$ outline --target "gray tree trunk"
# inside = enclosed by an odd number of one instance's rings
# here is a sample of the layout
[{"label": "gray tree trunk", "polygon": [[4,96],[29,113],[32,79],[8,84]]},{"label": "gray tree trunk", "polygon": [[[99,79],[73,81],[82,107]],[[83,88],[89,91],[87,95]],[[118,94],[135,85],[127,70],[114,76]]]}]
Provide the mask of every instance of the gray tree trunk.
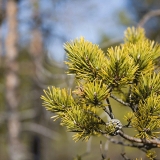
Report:
[{"label": "gray tree trunk", "polygon": [[18,55],[17,41],[18,39],[17,26],[17,4],[16,0],[8,0],[6,6],[6,16],[8,28],[8,33],[6,39],[6,90],[5,94],[6,98],[6,104],[9,115],[7,122],[8,132],[8,142],[9,156],[9,160],[25,160],[26,158],[25,159],[24,149],[21,142],[20,141],[20,128],[21,124],[19,119],[18,112],[19,100],[18,95],[19,81],[18,72],[19,68],[17,59]]}]

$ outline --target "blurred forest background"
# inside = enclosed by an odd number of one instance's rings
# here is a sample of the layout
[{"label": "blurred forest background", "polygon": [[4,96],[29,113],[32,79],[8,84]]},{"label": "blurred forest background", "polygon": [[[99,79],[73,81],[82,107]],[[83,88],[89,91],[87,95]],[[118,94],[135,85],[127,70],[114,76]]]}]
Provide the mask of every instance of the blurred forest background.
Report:
[{"label": "blurred forest background", "polygon": [[[145,28],[147,37],[156,41],[160,41],[160,0],[113,0],[112,2],[104,0],[48,0],[0,0],[0,91],[0,160],[69,160],[73,159],[78,155],[83,155],[84,159],[101,159],[101,155],[99,145],[101,139],[104,145],[104,149],[110,159],[122,159],[121,154],[126,148],[120,146],[116,146],[107,142],[104,137],[92,138],[88,143],[84,142],[79,142],[75,143],[72,139],[72,133],[66,133],[65,128],[59,126],[59,121],[54,122],[49,118],[53,115],[45,110],[41,103],[40,97],[43,93],[43,89],[53,85],[57,87],[74,87],[74,77],[65,75],[67,69],[63,62],[66,58],[63,49],[63,43],[77,37],[84,36],[86,39],[99,44],[102,49],[106,51],[108,47],[116,45],[123,42],[123,33],[126,28],[130,26],[141,26]],[[122,118],[125,110],[120,106],[115,109],[117,116]],[[135,149],[127,149],[127,152],[140,153]],[[143,157],[142,152],[138,156]]]}]

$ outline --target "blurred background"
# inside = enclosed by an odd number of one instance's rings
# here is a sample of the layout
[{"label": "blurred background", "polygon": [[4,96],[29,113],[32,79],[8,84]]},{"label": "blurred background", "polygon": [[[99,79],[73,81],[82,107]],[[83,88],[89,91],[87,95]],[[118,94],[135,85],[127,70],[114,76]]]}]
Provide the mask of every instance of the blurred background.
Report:
[{"label": "blurred background", "polygon": [[[74,88],[74,78],[65,74],[67,68],[63,63],[66,59],[63,44],[67,41],[83,36],[88,40],[98,44],[105,52],[108,47],[117,45],[123,42],[123,34],[125,29],[130,26],[141,26],[145,28],[148,38],[158,41],[160,41],[160,0],[115,0],[111,1],[101,0],[13,0],[0,0],[0,160],[70,160],[82,155],[84,160],[101,159],[100,142],[102,140],[104,153],[111,159],[123,159],[120,154],[123,152],[131,153],[133,157],[129,158],[135,158],[135,151],[137,156],[144,157],[144,154],[135,149],[126,148],[109,143],[102,137],[93,137],[88,143],[84,142],[79,142],[75,143],[72,139],[72,133],[67,133],[65,128],[59,125],[59,121],[53,122],[51,118],[52,114],[46,111],[42,105],[40,97],[43,93],[43,90],[52,85],[63,88],[65,87]],[[122,106],[114,108],[115,113],[117,113],[117,117],[123,119],[123,115],[125,111]],[[113,102],[113,105],[118,105]]]}]

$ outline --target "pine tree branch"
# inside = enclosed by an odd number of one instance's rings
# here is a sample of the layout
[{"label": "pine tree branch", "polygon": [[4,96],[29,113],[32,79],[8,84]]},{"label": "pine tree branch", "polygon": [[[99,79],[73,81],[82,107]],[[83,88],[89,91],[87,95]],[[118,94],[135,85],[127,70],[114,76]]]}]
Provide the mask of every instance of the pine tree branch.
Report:
[{"label": "pine tree branch", "polygon": [[85,157],[89,155],[91,151],[91,144],[92,138],[91,136],[87,143],[87,145],[86,152],[85,152],[79,156],[80,158]]},{"label": "pine tree branch", "polygon": [[133,110],[131,111],[135,112],[135,107],[134,109],[133,105],[123,101],[123,100],[118,98],[112,94],[110,94],[110,97],[115,100],[121,104],[125,106],[128,106]]},{"label": "pine tree branch", "polygon": [[108,105],[109,113],[107,112],[112,120],[113,118],[114,120],[114,116],[112,111],[112,107],[111,107],[109,99],[107,97],[106,101]]},{"label": "pine tree branch", "polygon": [[111,118],[110,112],[107,110],[107,106],[105,107],[103,107],[104,112],[106,112],[109,116]]},{"label": "pine tree branch", "polygon": [[96,114],[90,111],[88,111],[84,110],[84,112],[88,113],[95,117],[96,118],[100,121],[101,121],[102,124],[106,125],[106,123]]},{"label": "pine tree branch", "polygon": [[122,141],[117,140],[113,138],[110,138],[112,137],[107,135],[105,136],[107,139],[108,140],[112,143],[124,146],[136,148],[143,148],[144,146],[144,144],[140,143],[125,143]]},{"label": "pine tree branch", "polygon": [[125,102],[122,100],[116,97],[112,94],[110,94],[110,97],[117,101],[118,102],[126,106],[130,106],[130,104]]},{"label": "pine tree branch", "polygon": [[106,160],[106,155],[104,155],[102,149],[103,151],[102,146],[102,141],[100,141],[100,149],[102,160]]},{"label": "pine tree branch", "polygon": [[109,140],[111,143],[116,144],[127,147],[135,148],[139,148],[141,151],[146,153],[147,149],[146,151],[145,144],[141,143],[137,143],[133,142],[129,143],[125,143],[122,141],[120,141],[116,139],[111,137],[112,136],[106,135],[104,136],[108,139],[106,140]]},{"label": "pine tree branch", "polygon": [[124,133],[123,131],[119,130],[119,135],[125,139],[131,142],[142,143],[145,145],[145,148],[149,147],[150,148],[160,148],[160,141],[157,139],[143,139],[132,137]]},{"label": "pine tree branch", "polygon": [[121,153],[121,155],[124,159],[125,160],[132,160],[130,159],[126,156],[126,153]]}]

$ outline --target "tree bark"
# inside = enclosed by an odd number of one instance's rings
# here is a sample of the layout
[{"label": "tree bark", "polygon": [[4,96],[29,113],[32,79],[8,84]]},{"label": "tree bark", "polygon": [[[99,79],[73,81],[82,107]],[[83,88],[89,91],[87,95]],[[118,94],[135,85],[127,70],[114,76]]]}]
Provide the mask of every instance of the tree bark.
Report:
[{"label": "tree bark", "polygon": [[[43,49],[43,43],[42,34],[39,28],[41,24],[40,23],[39,3],[39,1],[37,0],[31,0],[31,3],[33,7],[33,17],[34,25],[31,31],[31,35],[32,35],[29,48],[31,57],[33,61],[35,74],[34,73],[33,89],[37,91],[38,96],[39,98],[41,94],[41,90],[37,84],[37,81],[40,81],[44,79],[43,76],[40,71],[42,67]],[[43,158],[42,149],[42,138],[37,134],[33,134],[31,143],[32,159],[35,160],[40,160],[42,156]],[[41,120],[43,114],[40,101],[34,101],[33,104],[33,108],[37,114],[36,113],[36,117],[32,120],[37,124],[39,124]],[[36,126],[36,130],[38,129]]]},{"label": "tree bark", "polygon": [[18,42],[17,22],[17,4],[16,0],[8,0],[6,6],[6,16],[8,28],[8,33],[6,39],[6,86],[6,90],[5,94],[6,100],[7,111],[9,114],[8,121],[7,119],[8,139],[9,159],[10,160],[23,160],[27,158],[25,158],[24,149],[21,142],[20,141],[20,122],[18,114],[18,110],[19,102],[18,95],[19,81],[18,72],[19,68],[17,59],[18,55],[17,40]]}]

